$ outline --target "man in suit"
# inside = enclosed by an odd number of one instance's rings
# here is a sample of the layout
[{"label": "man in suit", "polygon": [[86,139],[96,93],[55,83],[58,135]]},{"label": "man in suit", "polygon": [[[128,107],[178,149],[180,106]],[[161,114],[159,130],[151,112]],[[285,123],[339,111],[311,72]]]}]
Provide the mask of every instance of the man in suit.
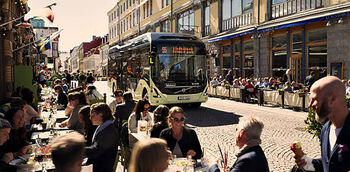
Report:
[{"label": "man in suit", "polygon": [[117,105],[115,110],[114,114],[113,114],[120,127],[118,128],[120,129],[122,125],[122,121],[124,120],[128,120],[128,119],[134,108],[136,104],[133,100],[133,98],[132,93],[128,92],[127,92],[123,94],[124,103]]},{"label": "man in suit", "polygon": [[[311,100],[309,106],[316,110],[316,119],[322,123],[326,122],[322,129],[321,134],[321,159],[312,159],[305,156],[301,157],[294,156],[295,161],[299,169],[304,169],[310,171],[337,172],[348,172],[350,168],[350,117],[349,112],[345,98],[345,86],[337,77],[331,76],[327,76],[317,81],[312,85],[310,95]],[[327,118],[330,120],[326,123]]]},{"label": "man in suit", "polygon": [[[236,145],[238,149],[236,153],[237,159],[230,170],[230,172],[269,172],[268,162],[264,153],[260,146],[261,140],[260,138],[264,125],[261,121],[253,117],[246,116],[239,119],[238,127],[236,133]],[[209,172],[218,172],[220,171],[216,163],[209,168]]]}]

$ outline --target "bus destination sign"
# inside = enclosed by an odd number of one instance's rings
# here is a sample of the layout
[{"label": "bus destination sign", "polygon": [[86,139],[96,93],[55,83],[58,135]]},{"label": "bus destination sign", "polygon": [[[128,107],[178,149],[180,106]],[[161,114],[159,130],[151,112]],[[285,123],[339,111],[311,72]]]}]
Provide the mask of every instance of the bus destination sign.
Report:
[{"label": "bus destination sign", "polygon": [[161,52],[163,54],[180,54],[193,55],[194,53],[194,48],[192,47],[181,47],[179,46],[175,47],[171,47],[163,46]]}]

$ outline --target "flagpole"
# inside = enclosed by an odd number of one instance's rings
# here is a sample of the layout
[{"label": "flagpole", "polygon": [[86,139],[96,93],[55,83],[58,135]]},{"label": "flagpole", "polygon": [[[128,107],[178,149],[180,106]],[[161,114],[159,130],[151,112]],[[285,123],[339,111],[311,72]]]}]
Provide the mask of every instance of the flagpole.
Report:
[{"label": "flagpole", "polygon": [[36,42],[34,41],[32,42],[30,42],[30,43],[18,48],[13,50],[12,52],[18,51],[19,50],[32,44]]},{"label": "flagpole", "polygon": [[2,27],[6,25],[21,19],[25,16],[24,15],[20,17],[10,21],[4,23],[0,25],[0,27]]}]

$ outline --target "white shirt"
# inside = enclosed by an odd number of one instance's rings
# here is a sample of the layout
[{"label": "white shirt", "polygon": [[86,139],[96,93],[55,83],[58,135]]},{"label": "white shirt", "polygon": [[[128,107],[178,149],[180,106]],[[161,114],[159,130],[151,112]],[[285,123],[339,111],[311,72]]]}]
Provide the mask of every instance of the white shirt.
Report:
[{"label": "white shirt", "polygon": [[335,128],[335,127],[332,123],[330,126],[329,138],[330,150],[333,150],[334,148],[334,146],[336,142],[338,136],[342,128]]}]

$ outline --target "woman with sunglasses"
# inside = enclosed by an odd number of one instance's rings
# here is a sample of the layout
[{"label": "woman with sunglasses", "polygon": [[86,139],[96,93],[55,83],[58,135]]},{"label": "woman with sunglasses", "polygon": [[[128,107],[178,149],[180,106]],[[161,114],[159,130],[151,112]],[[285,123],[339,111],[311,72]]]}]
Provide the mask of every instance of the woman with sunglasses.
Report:
[{"label": "woman with sunglasses", "polygon": [[138,122],[139,120],[143,120],[147,121],[148,124],[146,125],[151,126],[153,122],[152,119],[152,118],[149,112],[150,108],[150,104],[148,100],[144,99],[141,100],[139,100],[130,116],[128,120],[128,125],[129,133],[137,133]]},{"label": "woman with sunglasses", "polygon": [[168,123],[170,127],[166,129],[165,129],[161,132],[160,137],[161,138],[167,141],[167,144],[170,149],[171,150],[173,155],[176,155],[176,157],[185,157],[192,156],[193,159],[197,159],[201,158],[202,154],[202,150],[196,132],[193,130],[184,126],[184,122],[185,118],[183,109],[179,107],[173,107],[169,110]]}]

